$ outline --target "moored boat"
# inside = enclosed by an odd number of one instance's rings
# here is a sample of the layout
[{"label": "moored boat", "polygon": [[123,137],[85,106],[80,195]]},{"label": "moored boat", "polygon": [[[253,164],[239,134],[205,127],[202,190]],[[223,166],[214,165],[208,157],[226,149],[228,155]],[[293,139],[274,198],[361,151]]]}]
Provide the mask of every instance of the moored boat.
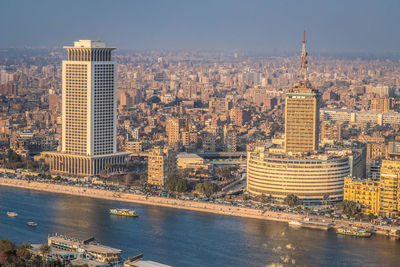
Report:
[{"label": "moored boat", "polygon": [[37,225],[37,223],[33,222],[27,222],[27,225],[32,227],[36,227]]},{"label": "moored boat", "polygon": [[336,229],[336,233],[339,234],[352,236],[361,237],[371,237],[372,234],[369,232],[362,229],[356,228],[350,228],[340,227]]},{"label": "moored boat", "polygon": [[113,215],[125,216],[132,217],[137,217],[139,216],[136,212],[135,210],[125,209],[110,209],[110,214]]},{"label": "moored boat", "polygon": [[16,217],[19,215],[15,212],[7,212],[7,216],[10,217]]}]

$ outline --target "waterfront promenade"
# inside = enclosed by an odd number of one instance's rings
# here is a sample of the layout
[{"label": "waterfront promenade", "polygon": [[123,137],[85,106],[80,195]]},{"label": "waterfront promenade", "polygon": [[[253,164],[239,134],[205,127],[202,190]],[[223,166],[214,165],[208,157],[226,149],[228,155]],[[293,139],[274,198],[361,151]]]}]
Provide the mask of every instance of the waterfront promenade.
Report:
[{"label": "waterfront promenade", "polygon": [[297,214],[291,214],[273,211],[266,211],[249,208],[238,207],[225,205],[176,199],[161,197],[140,195],[129,193],[125,193],[113,191],[66,185],[46,183],[34,181],[29,181],[17,179],[4,178],[0,178],[0,186],[8,186],[54,193],[68,194],[73,195],[96,198],[121,201],[143,204],[182,209],[226,215],[260,219],[284,222],[288,222],[294,220],[303,220],[305,216]]}]

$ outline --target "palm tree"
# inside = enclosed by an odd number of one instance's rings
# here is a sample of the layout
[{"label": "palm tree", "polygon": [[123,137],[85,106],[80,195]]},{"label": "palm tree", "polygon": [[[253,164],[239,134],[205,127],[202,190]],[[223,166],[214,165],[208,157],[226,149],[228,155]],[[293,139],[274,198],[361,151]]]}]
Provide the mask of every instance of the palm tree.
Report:
[{"label": "palm tree", "polygon": [[39,247],[39,252],[42,256],[43,264],[43,266],[45,266],[45,262],[47,262],[48,253],[50,252],[50,247],[46,244],[44,244]]}]

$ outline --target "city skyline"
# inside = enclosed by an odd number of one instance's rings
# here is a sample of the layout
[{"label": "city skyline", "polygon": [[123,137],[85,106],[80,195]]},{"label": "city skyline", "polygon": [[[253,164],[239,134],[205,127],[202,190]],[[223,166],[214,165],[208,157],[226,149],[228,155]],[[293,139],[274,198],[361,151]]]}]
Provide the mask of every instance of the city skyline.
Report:
[{"label": "city skyline", "polygon": [[[112,5],[104,1],[89,1],[79,2],[79,9],[75,9],[77,2],[64,2],[42,1],[38,4],[27,1],[8,1],[0,4],[0,23],[5,26],[0,28],[0,34],[7,37],[0,40],[0,47],[38,47],[42,46],[59,47],[70,40],[84,39],[101,40],[124,49],[169,49],[250,51],[274,53],[294,52],[298,50],[297,41],[299,32],[305,29],[309,32],[310,48],[315,53],[369,53],[374,54],[399,53],[400,37],[396,34],[396,27],[399,23],[399,19],[396,15],[399,5],[398,1],[359,1],[332,3],[313,1],[289,1],[284,3],[276,1],[253,1],[249,2],[239,1],[196,2],[170,1],[136,1],[122,2],[118,1]],[[107,19],[104,19],[103,10],[107,10]],[[75,20],[69,19],[72,13]]]},{"label": "city skyline", "polygon": [[397,33],[399,3],[392,1],[295,1],[223,0],[198,2],[178,0],[123,1],[85,0],[36,1],[18,0],[0,4],[0,50],[0,220],[0,266],[148,266],[397,266],[400,259],[400,39]]}]

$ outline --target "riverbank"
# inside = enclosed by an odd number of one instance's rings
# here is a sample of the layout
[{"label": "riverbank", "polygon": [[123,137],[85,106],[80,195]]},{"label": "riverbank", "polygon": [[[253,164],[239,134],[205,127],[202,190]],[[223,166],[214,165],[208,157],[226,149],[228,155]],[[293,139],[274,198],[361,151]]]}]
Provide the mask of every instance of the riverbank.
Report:
[{"label": "riverbank", "polygon": [[139,195],[128,193],[123,193],[112,191],[97,189],[46,183],[16,179],[4,178],[0,178],[0,186],[7,186],[20,188],[47,192],[73,195],[87,197],[136,203],[141,204],[181,209],[225,215],[250,218],[283,222],[288,222],[294,220],[303,220],[304,216],[302,215],[271,211],[265,211],[247,208],[237,207],[217,204],[166,198],[160,197]]}]

